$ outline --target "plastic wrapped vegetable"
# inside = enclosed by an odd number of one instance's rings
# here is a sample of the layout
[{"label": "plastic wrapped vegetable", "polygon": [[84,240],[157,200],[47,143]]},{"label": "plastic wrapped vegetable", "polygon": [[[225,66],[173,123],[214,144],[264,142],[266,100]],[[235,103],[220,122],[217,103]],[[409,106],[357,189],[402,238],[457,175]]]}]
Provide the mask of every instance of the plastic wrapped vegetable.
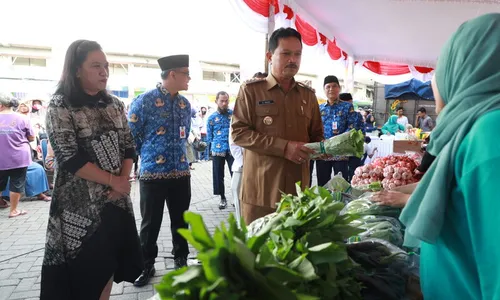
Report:
[{"label": "plastic wrapped vegetable", "polygon": [[355,156],[359,158],[363,157],[364,151],[364,136],[361,130],[352,129],[351,131],[335,136],[322,142],[310,143],[304,145],[316,151],[317,154],[312,155],[311,158],[316,158],[323,154],[333,155],[338,156]]},{"label": "plastic wrapped vegetable", "polygon": [[365,215],[380,215],[390,217],[398,218],[401,212],[401,209],[392,207],[379,205],[374,203],[370,200],[372,193],[366,193],[358,199],[352,201],[346,205],[341,214],[352,214],[364,216]]},{"label": "plastic wrapped vegetable", "polygon": [[403,236],[401,228],[401,223],[397,219],[390,217],[379,216],[369,215],[361,218],[350,223],[350,225],[365,230],[364,232],[352,237],[348,240],[349,242],[358,241],[362,241],[371,238],[378,238],[384,240],[393,244],[397,246],[402,246],[403,240]]},{"label": "plastic wrapped vegetable", "polygon": [[[353,198],[357,198],[366,192],[367,191],[363,190],[352,187],[350,183],[343,178],[342,173],[339,173],[331,178],[323,187],[333,192],[341,192],[345,194],[347,194],[353,197]],[[349,202],[353,199],[349,199],[348,203]]]}]

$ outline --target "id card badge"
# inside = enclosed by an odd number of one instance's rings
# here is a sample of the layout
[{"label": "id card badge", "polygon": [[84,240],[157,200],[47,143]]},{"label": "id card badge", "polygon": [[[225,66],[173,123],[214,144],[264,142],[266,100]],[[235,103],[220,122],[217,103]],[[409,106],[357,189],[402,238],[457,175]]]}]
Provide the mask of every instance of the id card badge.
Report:
[{"label": "id card badge", "polygon": [[333,122],[332,125],[332,129],[334,130],[338,130],[337,122]]},{"label": "id card badge", "polygon": [[185,139],[186,137],[186,127],[184,126],[180,126],[179,129],[180,135],[179,135],[181,139]]}]

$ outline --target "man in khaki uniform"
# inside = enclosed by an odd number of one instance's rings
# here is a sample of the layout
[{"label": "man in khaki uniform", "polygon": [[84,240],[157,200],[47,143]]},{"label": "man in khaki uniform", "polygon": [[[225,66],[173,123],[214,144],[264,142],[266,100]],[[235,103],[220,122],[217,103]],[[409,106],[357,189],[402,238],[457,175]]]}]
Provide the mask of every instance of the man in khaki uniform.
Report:
[{"label": "man in khaki uniform", "polygon": [[301,34],[291,28],[280,28],[271,35],[267,57],[271,64],[271,72],[265,79],[254,79],[242,84],[236,101],[232,125],[232,136],[235,144],[244,148],[244,162],[241,197],[241,207],[244,220],[248,224],[254,220],[275,211],[276,203],[280,201],[281,193],[296,194],[295,183],[301,181],[303,189],[309,185],[309,154],[315,152],[303,145],[306,143],[323,141],[323,128],[318,104],[314,90],[306,85],[294,80],[294,76],[299,71],[302,50]]}]

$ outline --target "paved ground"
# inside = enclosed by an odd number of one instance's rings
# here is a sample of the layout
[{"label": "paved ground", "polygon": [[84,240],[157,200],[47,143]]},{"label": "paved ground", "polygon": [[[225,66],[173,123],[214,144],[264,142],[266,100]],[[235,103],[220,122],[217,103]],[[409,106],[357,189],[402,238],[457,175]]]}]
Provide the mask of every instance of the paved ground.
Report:
[{"label": "paved ground", "polygon": [[[50,203],[39,201],[28,201],[21,201],[20,208],[28,211],[27,215],[11,219],[7,218],[8,213],[6,209],[0,211],[0,300],[13,299],[38,299],[40,290],[40,274],[44,251],[45,236]],[[230,204],[224,212],[218,209],[218,198],[212,195],[212,170],[210,161],[194,164],[195,169],[192,173],[192,200],[190,210],[201,214],[211,231],[224,220],[233,209]],[[155,265],[156,269],[156,274],[149,285],[138,289],[129,283],[114,284],[111,299],[116,300],[138,300],[147,299],[153,296],[153,284],[160,282],[162,276],[173,269],[173,260],[170,252],[172,245],[168,214],[165,210],[165,216],[158,241],[159,251],[159,256]],[[132,197],[138,229],[140,224],[138,185],[133,183]],[[226,169],[226,197],[231,200],[229,173]]]}]

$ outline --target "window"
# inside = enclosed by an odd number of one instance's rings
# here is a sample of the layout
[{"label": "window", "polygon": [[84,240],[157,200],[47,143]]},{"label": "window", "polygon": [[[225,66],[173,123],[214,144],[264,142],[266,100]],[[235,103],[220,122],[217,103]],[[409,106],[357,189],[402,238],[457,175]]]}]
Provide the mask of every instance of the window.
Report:
[{"label": "window", "polygon": [[160,69],[159,66],[155,65],[143,64],[134,64],[135,69],[136,68],[141,68],[152,69],[159,70]]},{"label": "window", "polygon": [[12,64],[18,66],[29,66],[42,67],[46,67],[46,59],[35,58],[17,57],[12,57]]},{"label": "window", "polygon": [[241,82],[240,77],[240,72],[232,72],[234,73],[230,73],[230,77],[231,83],[239,83]]},{"label": "window", "polygon": [[109,65],[109,73],[115,75],[127,75],[128,73],[128,66],[127,64],[121,65],[123,64],[116,64],[112,63],[110,64]]},{"label": "window", "polygon": [[225,76],[223,72],[205,71],[203,71],[203,80],[209,80],[216,81],[225,82]]}]

